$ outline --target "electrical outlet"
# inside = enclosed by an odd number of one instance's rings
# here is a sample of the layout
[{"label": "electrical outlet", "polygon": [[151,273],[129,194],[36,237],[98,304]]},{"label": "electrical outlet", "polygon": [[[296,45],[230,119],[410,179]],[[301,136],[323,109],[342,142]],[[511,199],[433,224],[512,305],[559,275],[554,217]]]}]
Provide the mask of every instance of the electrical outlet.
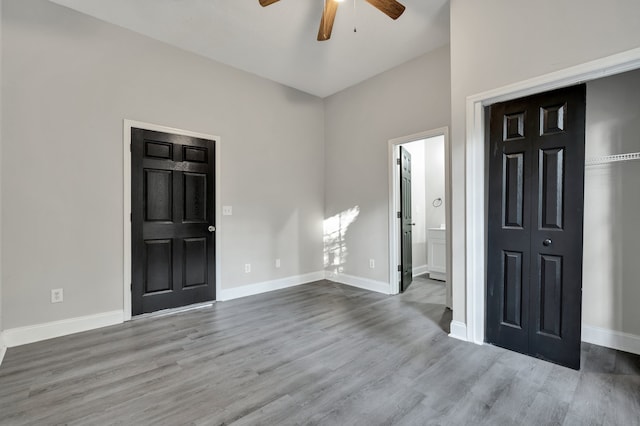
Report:
[{"label": "electrical outlet", "polygon": [[245,273],[250,273],[251,271],[251,264],[245,264]]},{"label": "electrical outlet", "polygon": [[275,260],[275,266],[276,268],[280,268],[281,266],[281,261],[279,258]]},{"label": "electrical outlet", "polygon": [[375,260],[373,259],[369,259],[369,265],[370,269],[374,269],[375,267]]},{"label": "electrical outlet", "polygon": [[222,208],[222,212],[223,216],[230,216],[234,213],[233,212],[232,206],[223,206]]},{"label": "electrical outlet", "polygon": [[51,303],[62,303],[64,298],[63,289],[61,288],[59,289],[52,289],[51,292]]}]

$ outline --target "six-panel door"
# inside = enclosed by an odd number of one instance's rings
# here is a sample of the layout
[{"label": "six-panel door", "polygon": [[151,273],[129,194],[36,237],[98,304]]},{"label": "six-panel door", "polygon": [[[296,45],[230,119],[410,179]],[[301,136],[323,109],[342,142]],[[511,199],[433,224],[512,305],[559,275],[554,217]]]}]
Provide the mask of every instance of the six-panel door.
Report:
[{"label": "six-panel door", "polygon": [[494,105],[491,109],[489,167],[489,192],[487,274],[487,341],[506,348],[545,359],[574,368],[579,368],[580,354],[583,210],[584,184],[585,86],[581,85]]},{"label": "six-panel door", "polygon": [[412,282],[413,273],[412,258],[412,233],[413,229],[412,216],[412,203],[411,154],[404,148],[400,146],[400,201],[401,209],[400,213],[401,219],[400,223],[401,231],[401,284],[400,288],[402,292],[406,291]]},{"label": "six-panel door", "polygon": [[214,141],[139,129],[132,129],[132,314],[136,315],[215,299],[215,254],[214,235],[208,227],[214,226]]}]

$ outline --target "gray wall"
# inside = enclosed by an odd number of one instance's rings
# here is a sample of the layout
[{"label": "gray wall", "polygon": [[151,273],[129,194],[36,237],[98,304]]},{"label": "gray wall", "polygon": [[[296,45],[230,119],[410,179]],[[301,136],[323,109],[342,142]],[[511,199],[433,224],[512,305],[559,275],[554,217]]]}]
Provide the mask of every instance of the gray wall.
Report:
[{"label": "gray wall", "polygon": [[[223,289],[322,270],[323,173],[324,113],[323,100],[186,52],[42,0],[4,0],[2,14],[2,183],[3,323],[5,329],[122,309],[123,289],[123,175],[122,132],[124,118],[221,136],[222,140],[222,204],[234,206],[234,216],[224,218],[220,227]],[[53,305],[49,303],[51,288],[64,287],[65,302]],[[252,263],[252,273],[244,274],[244,263]],[[275,269],[275,258],[282,258],[282,268]]]},{"label": "gray wall", "polygon": [[451,0],[451,79],[452,123],[452,243],[453,319],[465,323],[465,183],[466,97],[472,95],[623,51],[640,46],[640,3],[636,0],[563,0],[541,0],[533,2],[520,0]]},{"label": "gray wall", "polygon": [[[0,351],[4,343],[3,342],[2,334],[3,328],[2,290],[2,242],[2,190],[2,101],[1,103],[2,95],[2,85],[0,84]],[[2,0],[0,0],[0,82],[2,81],[2,49],[1,45],[2,33]]]},{"label": "gray wall", "polygon": [[[585,172],[584,246],[583,281],[583,324],[640,335],[640,315],[638,309],[640,302],[640,263],[638,257],[640,246],[640,200],[638,194],[638,184],[640,180],[640,160],[587,167]],[[635,71],[593,81],[587,84],[586,158],[640,151],[640,71]]]},{"label": "gray wall", "polygon": [[[358,206],[359,214],[346,233],[345,243],[348,256],[343,263],[343,272],[349,275],[388,283],[389,272],[388,267],[389,250],[388,233],[388,140],[449,125],[450,74],[449,61],[449,47],[445,46],[432,52],[325,99],[326,140],[325,145],[325,187],[325,217],[331,217]],[[376,260],[376,269],[370,269],[368,261],[371,257]]]}]

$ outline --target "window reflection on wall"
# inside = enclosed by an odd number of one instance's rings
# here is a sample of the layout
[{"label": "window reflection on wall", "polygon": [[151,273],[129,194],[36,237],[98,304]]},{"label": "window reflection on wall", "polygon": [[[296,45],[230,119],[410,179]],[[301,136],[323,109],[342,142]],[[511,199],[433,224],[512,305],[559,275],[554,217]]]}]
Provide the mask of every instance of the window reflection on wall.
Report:
[{"label": "window reflection on wall", "polygon": [[350,225],[355,221],[359,214],[359,206],[356,206],[324,220],[324,265],[326,270],[335,273],[342,273],[348,254],[348,250],[346,242],[346,233]]}]

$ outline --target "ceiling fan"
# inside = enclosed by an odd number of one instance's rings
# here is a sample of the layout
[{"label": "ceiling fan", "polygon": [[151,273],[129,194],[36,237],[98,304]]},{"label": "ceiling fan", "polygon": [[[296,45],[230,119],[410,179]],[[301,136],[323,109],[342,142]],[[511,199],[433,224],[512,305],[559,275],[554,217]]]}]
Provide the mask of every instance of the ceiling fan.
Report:
[{"label": "ceiling fan", "polygon": [[[323,13],[320,24],[317,40],[322,41],[328,40],[330,38],[334,21],[339,3],[345,0],[325,0],[325,4]],[[405,10],[405,6],[395,0],[365,0],[370,4],[394,20],[400,17]],[[260,5],[264,7],[279,1],[280,0],[259,0]]]}]

